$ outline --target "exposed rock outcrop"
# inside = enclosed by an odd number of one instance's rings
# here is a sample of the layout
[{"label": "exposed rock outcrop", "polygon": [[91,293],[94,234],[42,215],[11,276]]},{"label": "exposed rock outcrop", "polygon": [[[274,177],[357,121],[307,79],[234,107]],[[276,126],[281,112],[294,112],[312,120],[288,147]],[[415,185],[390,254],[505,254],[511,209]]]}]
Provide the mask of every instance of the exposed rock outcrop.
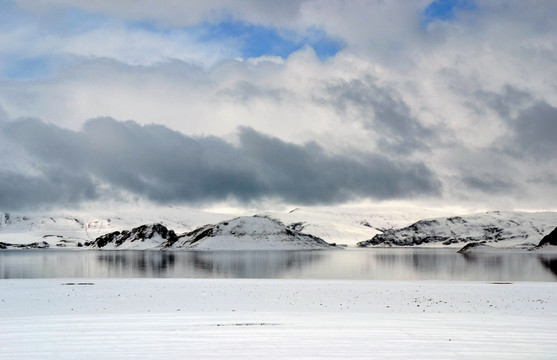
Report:
[{"label": "exposed rock outcrop", "polygon": [[94,249],[146,249],[155,248],[163,243],[167,246],[177,241],[178,237],[173,230],[169,230],[163,224],[154,224],[150,225],[143,225],[130,230],[118,231],[103,235],[97,238],[91,243],[85,244]]},{"label": "exposed rock outcrop", "polygon": [[538,247],[549,245],[557,246],[557,226],[554,230],[543,238],[538,245]]},{"label": "exposed rock outcrop", "polygon": [[456,252],[464,254],[469,253],[475,250],[488,248],[492,248],[484,243],[486,242],[474,242],[466,245],[458,251]]},{"label": "exposed rock outcrop", "polygon": [[0,242],[0,249],[46,249],[50,247],[50,246],[47,242],[43,241],[44,242],[36,242],[28,244],[14,244],[2,242]]}]

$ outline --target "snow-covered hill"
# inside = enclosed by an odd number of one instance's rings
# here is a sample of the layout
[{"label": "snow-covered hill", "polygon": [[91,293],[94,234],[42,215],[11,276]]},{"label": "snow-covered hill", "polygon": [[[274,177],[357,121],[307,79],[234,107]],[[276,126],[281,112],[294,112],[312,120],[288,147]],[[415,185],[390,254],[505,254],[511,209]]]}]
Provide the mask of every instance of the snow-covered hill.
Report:
[{"label": "snow-covered hill", "polygon": [[334,247],[322,239],[312,235],[302,233],[291,227],[286,226],[278,220],[263,216],[254,216],[250,217],[240,217],[213,225],[207,225],[199,228],[187,234],[165,248],[185,248],[201,250],[273,250],[322,249]]},{"label": "snow-covered hill", "polygon": [[549,212],[530,213],[522,212],[505,212],[495,211],[480,214],[421,220],[407,227],[389,230],[375,236],[369,240],[357,244],[362,247],[378,246],[449,245],[457,245],[462,246],[463,243],[478,242],[484,242],[497,247],[504,247],[513,246],[527,242],[537,245],[539,241],[557,225],[557,212]]},{"label": "snow-covered hill", "polygon": [[263,216],[243,216],[215,224],[205,225],[185,234],[179,235],[160,224],[145,225],[130,230],[118,231],[98,237],[89,247],[96,249],[185,249],[208,250],[283,250],[322,249],[334,247],[321,239],[312,235],[304,234],[286,226],[278,220]]}]

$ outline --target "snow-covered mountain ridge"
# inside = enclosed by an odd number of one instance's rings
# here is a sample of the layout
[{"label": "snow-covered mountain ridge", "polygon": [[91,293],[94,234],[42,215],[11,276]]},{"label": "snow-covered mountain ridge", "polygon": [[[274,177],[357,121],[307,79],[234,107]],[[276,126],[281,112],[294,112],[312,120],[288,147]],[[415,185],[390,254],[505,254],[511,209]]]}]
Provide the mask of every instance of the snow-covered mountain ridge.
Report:
[{"label": "snow-covered mountain ridge", "polygon": [[542,212],[536,213],[495,211],[478,214],[421,220],[407,227],[387,230],[381,234],[375,235],[372,239],[358,243],[359,247],[382,246],[395,246],[454,245],[473,242],[485,242],[498,247],[513,246],[526,242],[537,244],[547,234],[557,226],[557,212]]},{"label": "snow-covered mountain ridge", "polygon": [[[538,243],[542,237],[557,226],[557,212],[532,213],[524,212],[492,212],[480,214],[456,216],[452,213],[419,208],[362,206],[358,207],[313,207],[264,212],[260,214],[279,220],[291,229],[316,236],[330,243],[370,246],[400,245],[441,246],[445,243],[461,242],[460,247],[466,242],[489,240],[496,246],[511,246],[524,242]],[[207,224],[216,224],[234,217],[251,215],[255,212],[242,213],[238,211],[217,212],[175,207],[138,208],[92,213],[82,212],[50,213],[38,215],[0,213],[0,242],[10,244],[46,247],[45,243],[51,248],[78,248],[80,244],[90,243],[102,235],[136,228],[146,224],[160,224],[180,235],[191,232]]]},{"label": "snow-covered mountain ridge", "polygon": [[230,217],[229,215],[190,210],[185,213],[180,209],[166,208],[161,211],[138,210],[132,211],[123,211],[115,214],[105,213],[98,214],[78,213],[35,215],[23,215],[0,212],[0,241],[7,244],[24,245],[35,243],[46,243],[50,247],[59,247],[76,248],[93,241],[100,236],[117,231],[122,231],[151,223],[160,223],[179,232],[190,231],[201,223],[220,221]]},{"label": "snow-covered mountain ridge", "polygon": [[325,249],[334,246],[315,236],[302,233],[286,226],[278,220],[263,216],[244,216],[214,224],[206,225],[184,234],[178,235],[161,224],[145,225],[128,231],[116,232],[104,235],[96,239],[90,246],[99,249],[186,249],[209,250],[270,250]]},{"label": "snow-covered mountain ridge", "polygon": [[337,207],[315,207],[288,209],[281,211],[228,211],[224,212],[175,207],[138,207],[106,211],[86,212],[80,211],[61,213],[23,214],[0,213],[0,242],[20,245],[46,242],[51,248],[58,247],[70,248],[93,241],[100,236],[117,231],[129,230],[143,225],[159,223],[179,234],[193,231],[205,224],[214,224],[234,217],[251,215],[257,213],[279,220],[296,230],[314,235],[330,243],[345,244],[355,246],[357,242],[363,241],[387,228],[405,226],[423,218],[448,215],[448,213],[429,209],[415,208],[368,206]]}]

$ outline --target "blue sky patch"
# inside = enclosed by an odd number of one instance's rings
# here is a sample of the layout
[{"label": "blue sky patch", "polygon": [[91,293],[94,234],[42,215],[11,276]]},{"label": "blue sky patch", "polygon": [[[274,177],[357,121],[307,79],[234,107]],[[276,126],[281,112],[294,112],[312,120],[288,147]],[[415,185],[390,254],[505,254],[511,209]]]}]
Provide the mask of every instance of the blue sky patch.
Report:
[{"label": "blue sky patch", "polygon": [[206,24],[201,27],[201,40],[214,42],[230,40],[237,42],[243,58],[249,58],[258,57],[266,55],[273,56],[287,57],[292,53],[308,45],[314,49],[318,57],[323,60],[334,55],[344,47],[341,42],[337,40],[329,38],[323,31],[315,30],[311,30],[306,34],[301,35],[290,31],[279,30],[275,28],[247,24],[239,22],[223,22],[218,24]]},{"label": "blue sky patch", "polygon": [[476,8],[475,3],[471,0],[435,0],[428,6],[423,10],[422,17],[424,25],[437,20],[446,21],[451,21],[455,16],[455,12],[459,10],[472,10]]},{"label": "blue sky patch", "polygon": [[90,12],[86,12],[79,9],[69,7],[65,7],[51,12],[48,16],[48,21],[49,31],[60,33],[66,33],[76,34],[85,33],[102,27],[110,23],[116,22],[108,16]]},{"label": "blue sky patch", "polygon": [[0,0],[0,29],[9,29],[25,23],[27,23],[33,20],[33,17],[27,14],[27,12],[20,9],[16,5],[9,1],[4,0]]},{"label": "blue sky patch", "polygon": [[[217,23],[205,23],[189,27],[179,27],[165,26],[154,19],[146,19],[139,21],[127,21],[99,13],[89,12],[69,6],[56,6],[43,13],[36,13],[20,7],[12,1],[0,0],[0,30],[8,32],[18,28],[26,28],[27,33],[22,38],[21,42],[29,45],[25,47],[7,47],[0,50],[0,78],[22,81],[49,78],[69,54],[58,52],[56,44],[49,47],[34,46],[33,41],[52,35],[61,42],[86,33],[102,29],[122,29],[131,33],[139,31],[153,35],[163,40],[179,41],[183,38],[187,41],[188,37],[180,37],[180,34],[187,35],[201,44],[205,43],[230,50],[225,56],[238,56],[244,59],[265,56],[278,56],[284,58],[306,46],[312,47],[319,58],[324,60],[337,54],[344,46],[342,41],[330,37],[321,29],[306,29],[300,32],[280,28],[262,26],[239,21],[227,20]],[[183,44],[176,43],[177,48]]]},{"label": "blue sky patch", "polygon": [[267,27],[234,21],[224,21],[216,24],[208,23],[197,26],[182,28],[169,28],[163,27],[152,21],[145,20],[130,22],[127,25],[129,29],[136,29],[164,36],[176,32],[184,32],[192,35],[201,42],[231,44],[238,47],[238,51],[244,59],[263,56],[278,56],[284,58],[307,45],[312,47],[321,60],[333,56],[344,47],[341,41],[328,37],[324,31],[317,29],[308,29],[303,35],[295,32],[271,27]]},{"label": "blue sky patch", "polygon": [[5,79],[26,81],[27,80],[35,80],[48,77],[52,73],[53,65],[52,60],[46,57],[31,57],[29,58],[25,58],[13,59],[2,66],[0,71],[1,77]]}]

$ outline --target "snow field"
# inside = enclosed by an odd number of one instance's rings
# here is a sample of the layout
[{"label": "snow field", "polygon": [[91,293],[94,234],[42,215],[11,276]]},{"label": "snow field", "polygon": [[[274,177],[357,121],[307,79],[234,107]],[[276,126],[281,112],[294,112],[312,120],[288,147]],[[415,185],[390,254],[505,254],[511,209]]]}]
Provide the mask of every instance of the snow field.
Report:
[{"label": "snow field", "polygon": [[0,280],[0,359],[68,358],[98,359],[209,358],[372,358],[461,359],[493,358],[502,359],[554,359],[557,349],[554,335],[557,331],[557,287],[551,282],[519,283],[368,281],[215,279],[42,279],[38,280]]}]

